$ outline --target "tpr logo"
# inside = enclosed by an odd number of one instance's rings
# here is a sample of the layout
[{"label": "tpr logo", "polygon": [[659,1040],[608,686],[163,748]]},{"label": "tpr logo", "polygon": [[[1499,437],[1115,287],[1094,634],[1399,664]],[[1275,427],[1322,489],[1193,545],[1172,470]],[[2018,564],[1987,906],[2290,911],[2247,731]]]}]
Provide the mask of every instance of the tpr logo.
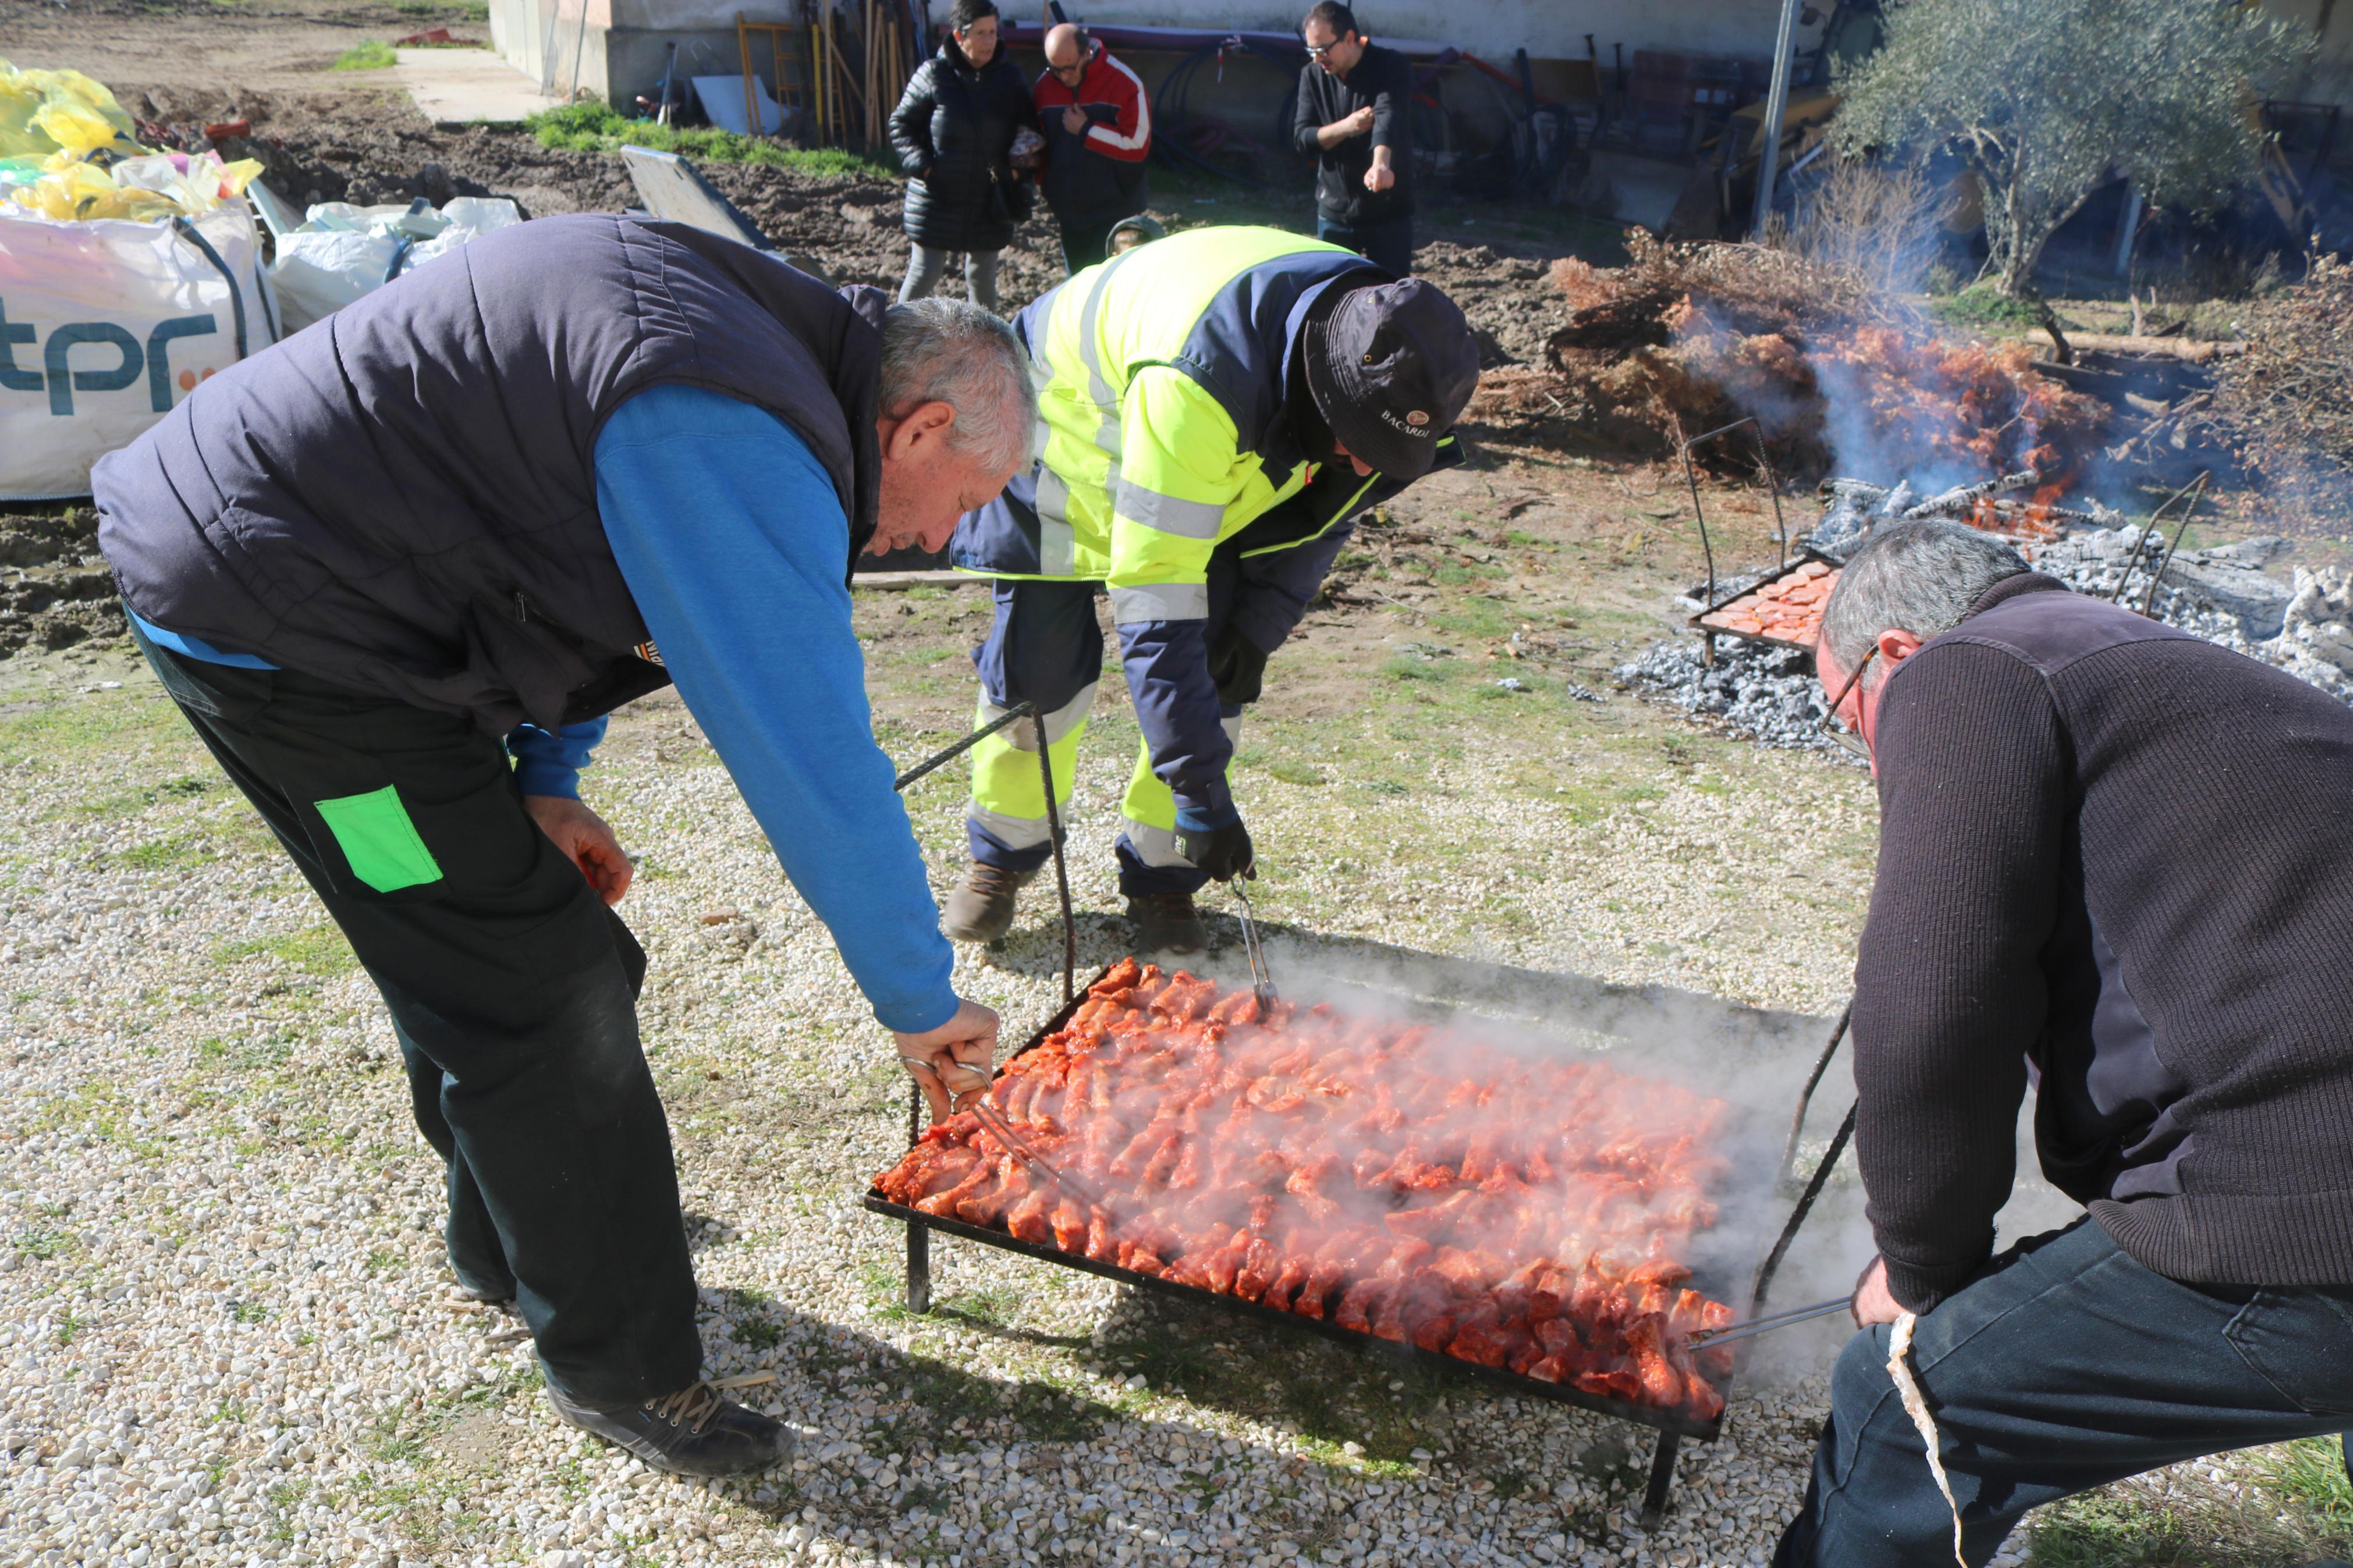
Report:
[{"label": "tpr logo", "polygon": [[[172,410],[174,376],[169,363],[170,344],[176,339],[218,334],[217,320],[210,313],[167,319],[155,323],[142,342],[127,329],[109,321],[71,322],[57,327],[39,348],[39,370],[20,366],[16,353],[19,346],[31,347],[38,336],[35,326],[7,321],[5,300],[0,300],[0,391],[37,393],[46,389],[52,416],[69,416],[75,413],[73,394],[116,392],[132,386],[144,373],[153,410],[159,415]],[[215,373],[211,366],[199,371],[182,369],[175,377],[179,388],[188,391]],[[117,363],[97,368],[77,368],[70,360],[79,349],[83,366],[111,353]]]}]

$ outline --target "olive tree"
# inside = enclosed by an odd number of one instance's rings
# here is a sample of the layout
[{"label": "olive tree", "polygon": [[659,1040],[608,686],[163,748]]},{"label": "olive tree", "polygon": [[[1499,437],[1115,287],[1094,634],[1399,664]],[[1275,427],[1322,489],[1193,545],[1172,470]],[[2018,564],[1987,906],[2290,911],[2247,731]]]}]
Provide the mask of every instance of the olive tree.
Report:
[{"label": "olive tree", "polygon": [[1909,0],[1890,7],[1883,49],[1838,76],[1842,100],[1833,132],[1842,152],[1954,145],[1981,181],[1991,270],[2005,293],[2024,296],[2050,237],[2111,178],[2126,177],[2153,205],[2200,215],[2216,210],[2257,170],[2264,139],[2255,112],[2262,92],[2308,57],[2311,35],[2263,18],[2253,6],[2217,0]]}]

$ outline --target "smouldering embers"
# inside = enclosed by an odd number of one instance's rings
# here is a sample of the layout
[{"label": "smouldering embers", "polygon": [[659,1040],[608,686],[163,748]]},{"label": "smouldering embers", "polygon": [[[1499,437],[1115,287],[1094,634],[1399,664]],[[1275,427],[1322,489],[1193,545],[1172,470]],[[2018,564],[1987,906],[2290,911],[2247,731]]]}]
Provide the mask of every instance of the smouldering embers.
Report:
[{"label": "smouldering embers", "polygon": [[1709,1145],[1725,1103],[1587,1060],[1525,1058],[1457,1033],[1278,1003],[1264,1017],[1253,994],[1125,959],[1095,984],[1066,1026],[1012,1060],[987,1096],[1016,1149],[968,1110],[934,1126],[875,1187],[892,1201],[1120,1267],[1599,1395],[1715,1419],[1729,1352],[1694,1351],[1689,1334],[1731,1322],[1731,1310],[1686,1288],[1688,1243],[1717,1217],[1707,1191],[1726,1171]]}]

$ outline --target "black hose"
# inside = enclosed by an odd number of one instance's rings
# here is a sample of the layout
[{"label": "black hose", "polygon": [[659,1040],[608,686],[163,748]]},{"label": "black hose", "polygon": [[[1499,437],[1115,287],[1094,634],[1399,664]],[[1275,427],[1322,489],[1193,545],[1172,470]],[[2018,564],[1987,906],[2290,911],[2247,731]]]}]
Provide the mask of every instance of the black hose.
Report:
[{"label": "black hose", "polygon": [[[1227,50],[1223,42],[1201,45],[1180,59],[1162,79],[1157,98],[1161,129],[1154,138],[1155,151],[1173,162],[1179,162],[1251,189],[1265,191],[1275,188],[1269,183],[1216,164],[1182,143],[1182,132],[1194,120],[1188,104],[1192,75],[1206,61]],[[1295,72],[1301,61],[1291,53],[1243,39],[1238,46],[1238,52],[1252,55],[1284,72]],[[1296,100],[1287,97],[1277,108],[1274,144],[1279,147],[1288,147],[1289,105]]]}]

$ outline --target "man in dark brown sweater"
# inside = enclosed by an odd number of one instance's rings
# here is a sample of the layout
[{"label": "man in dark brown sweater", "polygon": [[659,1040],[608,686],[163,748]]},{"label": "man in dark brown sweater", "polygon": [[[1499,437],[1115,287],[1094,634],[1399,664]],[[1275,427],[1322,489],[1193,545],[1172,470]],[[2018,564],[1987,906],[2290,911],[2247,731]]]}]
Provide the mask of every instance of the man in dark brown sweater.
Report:
[{"label": "man in dark brown sweater", "polygon": [[[2211,1452],[2353,1427],[2353,710],[2275,669],[2037,575],[2000,541],[1955,523],[1883,527],[1847,565],[1827,611],[1818,662],[1841,719],[1871,746],[1883,817],[1878,867],[1858,963],[1854,1023],[1858,1152],[1879,1253],[1855,1294],[1860,1333],[1841,1358],[1811,1484],[1776,1562],[1856,1568],[1947,1561],[1955,1527],[1887,1369],[1892,1325],[1917,1313],[1912,1356],[1960,1510],[1965,1561],[1984,1563],[2028,1509],[2139,1471]],[[2017,1108],[2031,1081],[2042,1170],[2090,1213],[2073,1226],[1995,1252],[1994,1219],[2012,1187]]]}]

